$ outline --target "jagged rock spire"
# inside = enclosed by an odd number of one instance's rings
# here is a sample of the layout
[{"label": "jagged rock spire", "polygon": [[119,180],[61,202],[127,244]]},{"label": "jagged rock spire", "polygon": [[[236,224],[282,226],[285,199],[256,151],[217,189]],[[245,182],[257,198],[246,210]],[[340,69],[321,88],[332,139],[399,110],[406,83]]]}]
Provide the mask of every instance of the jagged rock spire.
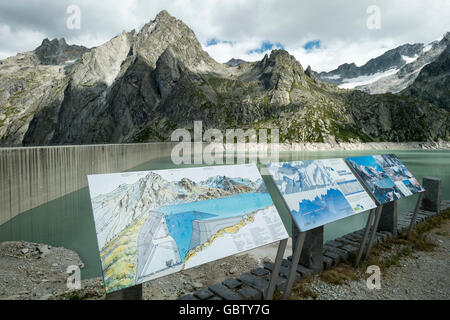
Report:
[{"label": "jagged rock spire", "polygon": [[41,63],[45,65],[59,65],[64,63],[68,61],[79,59],[88,49],[82,46],[73,45],[69,46],[64,38],[55,38],[51,41],[46,37],[42,42],[42,44],[33,51],[38,58]]}]

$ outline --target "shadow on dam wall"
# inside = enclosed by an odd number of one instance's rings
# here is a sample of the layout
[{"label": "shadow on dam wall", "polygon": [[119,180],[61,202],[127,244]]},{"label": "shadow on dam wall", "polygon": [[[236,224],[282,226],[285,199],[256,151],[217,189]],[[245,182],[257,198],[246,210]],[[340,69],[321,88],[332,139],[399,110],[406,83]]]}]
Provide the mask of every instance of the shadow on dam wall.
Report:
[{"label": "shadow on dam wall", "polygon": [[[92,210],[87,182],[87,175],[94,174],[141,170],[138,165],[147,164],[153,160],[155,169],[167,166],[167,159],[175,143],[148,143],[140,144],[95,145],[16,148],[0,148],[0,242],[21,240],[59,246],[74,250],[79,254],[85,265],[82,274],[83,279],[101,275],[101,269]],[[165,156],[164,161],[158,159]]]},{"label": "shadow on dam wall", "polygon": [[87,186],[86,175],[103,173],[120,172],[132,168],[156,158],[169,156],[175,143],[147,143],[141,144],[90,145],[80,146],[29,147],[17,148],[0,148],[0,225],[22,213],[63,196],[81,189]]}]

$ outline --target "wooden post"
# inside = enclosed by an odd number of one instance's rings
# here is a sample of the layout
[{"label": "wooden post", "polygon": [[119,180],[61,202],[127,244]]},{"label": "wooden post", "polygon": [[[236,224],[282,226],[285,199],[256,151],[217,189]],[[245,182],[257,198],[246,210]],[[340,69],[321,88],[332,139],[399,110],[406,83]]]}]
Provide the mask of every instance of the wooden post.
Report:
[{"label": "wooden post", "polygon": [[371,210],[367,221],[366,226],[364,233],[363,239],[361,241],[359,250],[355,261],[354,266],[357,267],[359,263],[361,258],[364,251],[365,246],[369,235],[369,233],[376,210],[376,208],[375,208]]},{"label": "wooden post", "polygon": [[294,250],[292,258],[292,262],[290,268],[288,279],[284,292],[283,296],[283,300],[288,300],[290,296],[291,290],[294,283],[297,269],[297,265],[298,265],[305,238],[305,234],[304,232],[300,232],[297,237],[295,241]]},{"label": "wooden post", "polygon": [[287,245],[288,239],[285,239],[280,241],[275,260],[272,275],[269,284],[266,297],[265,296],[265,300],[272,300],[276,285],[277,280],[278,278],[281,265],[283,258],[284,253]]},{"label": "wooden post", "polygon": [[418,211],[422,202],[424,195],[424,194],[422,191],[419,195],[418,201],[417,201],[416,205],[411,221],[406,238],[409,239],[415,224]]},{"label": "wooden post", "polygon": [[374,240],[376,236],[377,231],[379,222],[381,217],[381,214],[383,206],[382,204],[377,210],[374,224],[372,228],[372,233],[371,233],[367,249],[365,255],[365,257],[366,261],[370,253],[371,249],[373,245]]},{"label": "wooden post", "polygon": [[127,288],[108,294],[106,294],[106,296],[105,300],[142,300],[143,296],[142,289],[142,284],[139,284],[132,287]]}]

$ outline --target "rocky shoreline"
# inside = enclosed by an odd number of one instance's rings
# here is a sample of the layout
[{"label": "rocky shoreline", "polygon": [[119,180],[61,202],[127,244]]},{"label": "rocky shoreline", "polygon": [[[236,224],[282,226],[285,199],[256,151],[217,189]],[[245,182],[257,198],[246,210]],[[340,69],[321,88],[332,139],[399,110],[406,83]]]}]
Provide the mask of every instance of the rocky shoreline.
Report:
[{"label": "rocky shoreline", "polygon": [[76,252],[63,248],[56,248],[49,245],[25,242],[6,242],[0,243],[0,299],[13,300],[44,300],[59,299],[62,295],[71,293],[66,286],[68,274],[66,273],[68,266],[77,266],[81,268],[85,266]]},{"label": "rocky shoreline", "polygon": [[[67,268],[73,266],[85,267],[77,252],[64,248],[58,248],[47,245],[20,241],[18,242],[6,242],[0,243],[0,300],[54,300],[105,299],[105,293],[103,279],[99,277],[81,281],[81,290],[68,289],[67,284],[68,277]],[[143,298],[147,300],[174,300],[183,294],[190,293],[213,284],[218,281],[223,281],[232,276],[240,274],[261,266],[264,261],[247,254],[230,257],[208,263],[194,268],[153,280],[143,284]]]},{"label": "rocky shoreline", "polygon": [[[334,151],[343,150],[441,150],[450,149],[450,141],[441,141],[437,142],[406,142],[402,143],[386,142],[355,143],[335,143],[337,144],[329,143],[294,143],[291,145],[287,145],[287,151],[300,151],[305,150],[316,151],[325,151],[330,150]],[[280,147],[283,152],[285,147]]]},{"label": "rocky shoreline", "polygon": [[[359,143],[355,142],[351,143],[344,142],[340,143],[310,143],[306,142],[302,143],[278,143],[278,149],[281,152],[290,152],[313,151],[345,151],[384,150],[450,150],[450,141],[437,141],[439,142],[430,141],[426,142],[375,142]],[[249,143],[244,147],[250,151],[265,150],[266,147],[269,152],[271,149],[271,144],[253,144]],[[241,146],[232,144],[229,148],[234,148],[238,151],[242,151],[244,150]],[[228,150],[227,144],[219,144],[216,146],[222,146],[224,150]]]}]

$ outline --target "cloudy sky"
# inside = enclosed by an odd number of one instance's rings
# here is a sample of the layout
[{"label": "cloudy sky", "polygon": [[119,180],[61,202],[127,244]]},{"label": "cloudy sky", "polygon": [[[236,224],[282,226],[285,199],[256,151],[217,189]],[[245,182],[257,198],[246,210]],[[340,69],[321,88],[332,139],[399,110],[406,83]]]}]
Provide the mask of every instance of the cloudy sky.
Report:
[{"label": "cloudy sky", "polygon": [[[345,62],[355,62],[358,66],[389,49],[405,43],[427,43],[437,39],[450,30],[450,0],[360,0],[356,1],[344,0],[149,0],[16,0],[0,0],[0,59],[36,48],[44,38],[65,38],[69,44],[81,44],[89,47],[99,45],[125,30],[139,29],[163,9],[183,21],[193,29],[206,51],[219,62],[226,62],[232,57],[252,61],[260,59],[273,48],[284,48],[297,57],[304,67],[311,65],[316,71],[328,71]],[[67,22],[71,17],[70,5],[78,6],[81,13],[81,24],[79,29],[67,28]]]}]

